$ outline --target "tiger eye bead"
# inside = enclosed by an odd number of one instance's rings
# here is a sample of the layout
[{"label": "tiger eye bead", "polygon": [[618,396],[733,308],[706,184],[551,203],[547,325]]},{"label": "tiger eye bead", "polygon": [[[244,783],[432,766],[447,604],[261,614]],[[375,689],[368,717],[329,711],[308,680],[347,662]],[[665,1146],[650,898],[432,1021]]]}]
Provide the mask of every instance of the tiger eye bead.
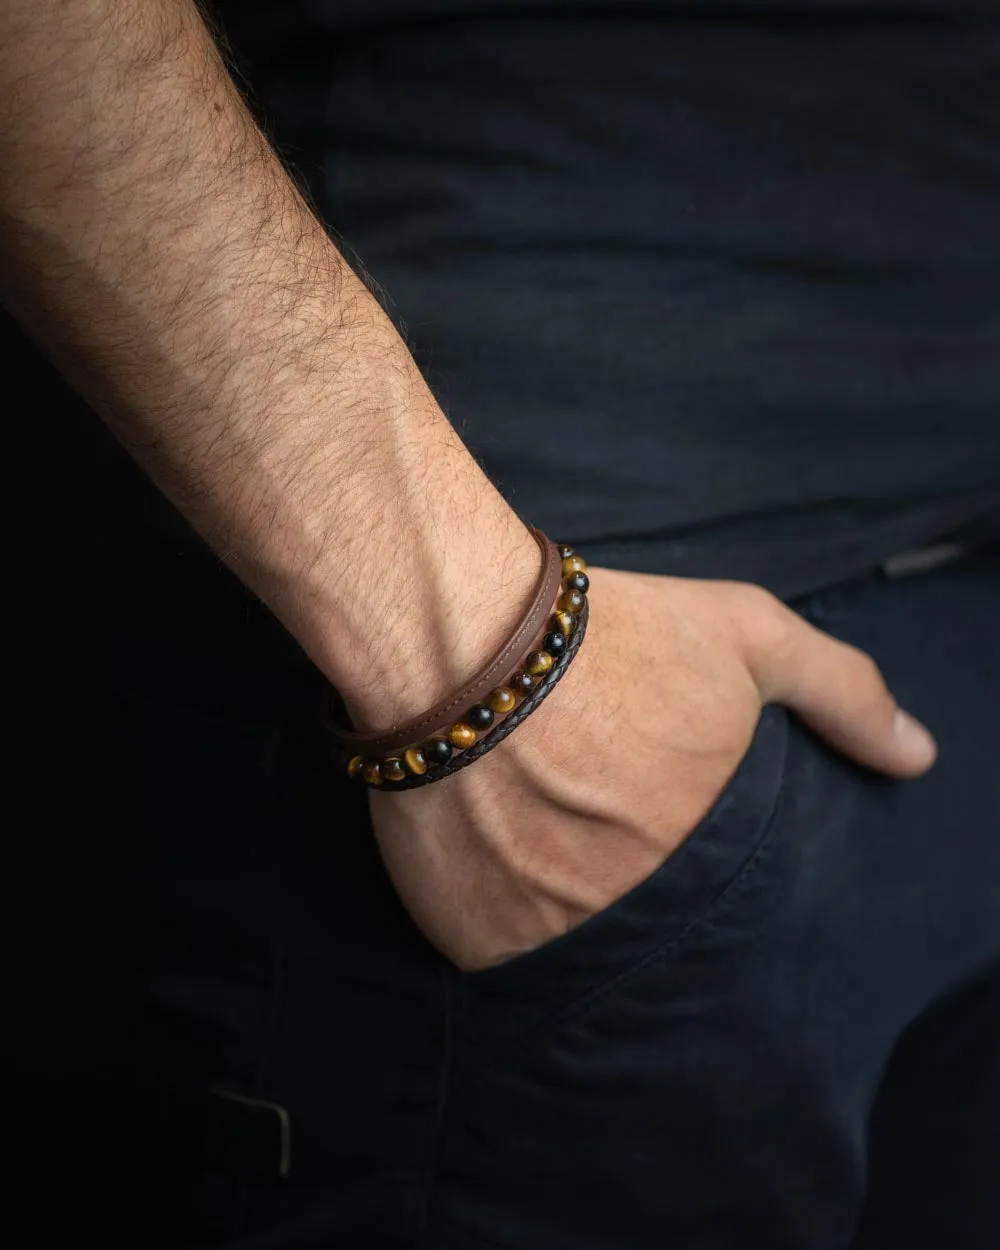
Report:
[{"label": "tiger eye bead", "polygon": [[564,588],[568,590],[575,590],[585,594],[589,589],[590,584],[588,574],[581,572],[576,572],[564,579]]},{"label": "tiger eye bead", "polygon": [[491,693],[488,699],[488,704],[493,713],[504,714],[512,710],[515,705],[516,700],[514,691],[507,686],[498,688]]},{"label": "tiger eye bead", "polygon": [[556,657],[560,655],[565,651],[567,644],[566,638],[560,632],[553,632],[546,635],[542,641],[542,646],[545,651]]},{"label": "tiger eye bead", "polygon": [[488,706],[481,704],[468,708],[464,718],[465,722],[477,730],[482,730],[490,727],[494,720],[494,714]]},{"label": "tiger eye bead", "polygon": [[423,755],[429,764],[438,765],[446,763],[450,760],[453,750],[451,743],[445,737],[435,736],[424,743],[421,749]]},{"label": "tiger eye bead", "polygon": [[523,695],[529,694],[534,688],[534,682],[530,673],[526,672],[518,672],[510,679],[510,684],[516,694]]},{"label": "tiger eye bead", "polygon": [[392,782],[402,781],[406,778],[407,773],[400,758],[396,757],[388,757],[382,762],[381,769],[382,777]]},{"label": "tiger eye bead", "polygon": [[370,761],[365,764],[362,770],[362,776],[365,782],[370,785],[377,786],[381,784],[381,777],[380,766],[377,761]]},{"label": "tiger eye bead", "polygon": [[527,659],[525,666],[528,673],[536,676],[540,676],[546,673],[551,669],[553,662],[553,657],[547,651],[539,650],[530,654]]},{"label": "tiger eye bead", "polygon": [[564,637],[568,637],[572,634],[576,624],[576,618],[572,613],[564,611],[558,611],[552,615],[551,621],[553,628],[563,635]]},{"label": "tiger eye bead", "polygon": [[404,752],[403,759],[408,772],[415,775],[422,775],[427,771],[428,763],[424,754],[420,748],[416,747],[411,747]]},{"label": "tiger eye bead", "polygon": [[572,556],[574,552],[572,547],[567,545],[558,545],[558,553],[561,559],[565,559]]},{"label": "tiger eye bead", "polygon": [[363,757],[356,755],[350,759],[347,765],[347,776],[352,779],[356,777],[361,770],[364,763]]},{"label": "tiger eye bead", "polygon": [[476,740],[476,732],[474,728],[466,723],[460,722],[451,726],[448,734],[449,740],[454,748],[465,749],[473,745]]},{"label": "tiger eye bead", "polygon": [[567,612],[575,614],[581,612],[585,602],[585,596],[576,590],[567,590],[563,592],[558,601],[558,606],[561,611]]},{"label": "tiger eye bead", "polygon": [[586,563],[580,556],[574,555],[570,555],[562,559],[562,576],[566,577],[579,572],[585,572],[587,567]]}]

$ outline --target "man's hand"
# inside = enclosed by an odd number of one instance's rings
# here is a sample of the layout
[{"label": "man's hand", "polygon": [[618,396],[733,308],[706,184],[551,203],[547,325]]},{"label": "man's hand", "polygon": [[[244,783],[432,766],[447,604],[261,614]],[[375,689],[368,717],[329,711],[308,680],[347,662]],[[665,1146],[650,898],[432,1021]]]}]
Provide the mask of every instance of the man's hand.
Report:
[{"label": "man's hand", "polygon": [[785,702],[837,749],[873,768],[903,779],[927,770],[936,754],[928,732],[898,710],[871,658],[815,629],[766,592],[746,584],[687,580],[591,569],[591,625],[579,654],[554,693],[517,731],[475,765],[436,785],[396,795],[376,791],[370,796],[375,830],[387,868],[406,907],[428,938],[461,969],[480,969],[542,945],[608,905],[657,868],[706,814],[749,746],[763,702]]}]

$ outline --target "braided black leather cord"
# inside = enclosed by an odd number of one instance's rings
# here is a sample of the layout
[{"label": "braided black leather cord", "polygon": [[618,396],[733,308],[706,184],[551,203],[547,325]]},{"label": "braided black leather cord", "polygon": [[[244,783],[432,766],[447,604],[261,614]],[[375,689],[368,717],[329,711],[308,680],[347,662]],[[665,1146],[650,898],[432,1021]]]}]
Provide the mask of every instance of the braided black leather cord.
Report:
[{"label": "braided black leather cord", "polygon": [[386,782],[368,789],[389,793],[406,790],[444,779],[473,763],[510,735],[548,696],[558,683],[578,651],[586,631],[590,607],[585,600],[574,630],[570,636],[565,651],[557,658],[548,672],[530,694],[496,726],[470,747],[458,753],[448,763],[429,767],[424,774],[410,776],[399,782]]}]

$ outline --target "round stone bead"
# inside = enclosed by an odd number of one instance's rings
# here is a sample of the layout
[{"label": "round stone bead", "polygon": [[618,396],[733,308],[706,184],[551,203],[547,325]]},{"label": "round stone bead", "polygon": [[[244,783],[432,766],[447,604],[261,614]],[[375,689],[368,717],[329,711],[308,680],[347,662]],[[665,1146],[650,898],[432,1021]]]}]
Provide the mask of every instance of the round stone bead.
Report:
[{"label": "round stone bead", "polygon": [[585,602],[585,596],[576,590],[565,590],[561,595],[557,604],[559,610],[575,614],[581,612]]},{"label": "round stone bead", "polygon": [[477,730],[489,729],[494,720],[494,713],[487,705],[479,704],[468,709],[465,715],[464,722]]},{"label": "round stone bead", "polygon": [[585,572],[587,567],[586,563],[580,556],[574,555],[566,556],[562,561],[562,576],[566,577],[578,572]]},{"label": "round stone bead", "polygon": [[509,687],[505,686],[498,688],[491,693],[488,699],[488,704],[493,713],[504,714],[512,710],[516,703],[515,692]]},{"label": "round stone bead", "polygon": [[567,644],[566,638],[559,632],[553,632],[548,634],[543,638],[542,645],[545,651],[556,657],[560,655],[565,651]]},{"label": "round stone bead", "polygon": [[446,763],[450,760],[453,750],[451,743],[445,737],[435,736],[424,743],[421,750],[429,765],[438,765]]},{"label": "round stone bead", "polygon": [[356,755],[350,759],[347,765],[347,776],[352,779],[356,777],[363,767],[364,761],[360,755]]},{"label": "round stone bead", "polygon": [[422,775],[427,771],[428,763],[427,759],[420,747],[411,747],[404,752],[403,759],[408,772],[415,775]]},{"label": "round stone bead", "polygon": [[561,559],[565,559],[570,557],[574,554],[573,547],[566,545],[558,545],[558,553]]},{"label": "round stone bead", "polygon": [[567,638],[572,634],[576,624],[576,618],[572,613],[564,611],[558,611],[552,615],[551,622],[553,628]]},{"label": "round stone bead", "polygon": [[377,761],[369,761],[364,766],[362,770],[362,776],[365,782],[370,785],[377,786],[381,784],[381,775],[380,766]]},{"label": "round stone bead", "polygon": [[530,673],[526,672],[517,672],[511,679],[510,684],[516,694],[524,696],[530,693],[534,688],[534,682]]},{"label": "round stone bead", "polygon": [[530,654],[527,659],[525,666],[528,672],[535,676],[540,676],[546,673],[551,669],[553,662],[553,657],[547,651],[539,650]]},{"label": "round stone bead", "polygon": [[460,749],[466,749],[476,742],[476,730],[469,724],[459,721],[450,728],[448,736],[453,747]]},{"label": "round stone bead", "polygon": [[584,594],[589,590],[590,583],[587,574],[583,572],[576,572],[564,579],[564,588],[568,590],[575,590]]},{"label": "round stone bead", "polygon": [[388,757],[382,762],[381,769],[381,773],[383,778],[391,782],[396,782],[404,780],[407,774],[401,759],[397,757]]}]

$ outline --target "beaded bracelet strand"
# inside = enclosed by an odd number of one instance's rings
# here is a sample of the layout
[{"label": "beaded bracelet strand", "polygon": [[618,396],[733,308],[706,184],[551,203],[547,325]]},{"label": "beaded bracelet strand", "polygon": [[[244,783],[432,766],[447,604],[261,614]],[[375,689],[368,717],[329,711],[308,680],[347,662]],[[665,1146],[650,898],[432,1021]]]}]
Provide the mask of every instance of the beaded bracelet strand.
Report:
[{"label": "beaded bracelet strand", "polygon": [[[550,541],[537,530],[533,532],[547,560],[533,605],[517,632],[523,632],[526,622],[539,620],[539,598],[554,582],[553,559],[559,560],[557,594],[554,605],[549,598],[550,614],[534,637],[529,650],[486,695],[427,735],[407,742],[405,733],[355,734],[332,722],[329,729],[341,744],[341,764],[349,778],[375,789],[407,789],[445,778],[480,757],[510,734],[548,695],[578,650],[587,626],[589,581],[584,560],[568,545],[559,546],[554,553]],[[384,751],[365,749],[368,743],[403,736],[404,742]],[[415,722],[419,724],[433,718],[433,713]],[[454,700],[441,705],[446,708],[454,705]]]},{"label": "beaded bracelet strand", "polygon": [[568,639],[566,648],[528,694],[519,700],[515,709],[503,717],[471,747],[454,752],[447,763],[427,767],[424,774],[413,774],[388,786],[380,786],[384,790],[405,790],[450,776],[480,758],[512,733],[550,694],[568,667],[584,638],[588,621],[588,606],[586,602],[577,618],[577,624]]}]

